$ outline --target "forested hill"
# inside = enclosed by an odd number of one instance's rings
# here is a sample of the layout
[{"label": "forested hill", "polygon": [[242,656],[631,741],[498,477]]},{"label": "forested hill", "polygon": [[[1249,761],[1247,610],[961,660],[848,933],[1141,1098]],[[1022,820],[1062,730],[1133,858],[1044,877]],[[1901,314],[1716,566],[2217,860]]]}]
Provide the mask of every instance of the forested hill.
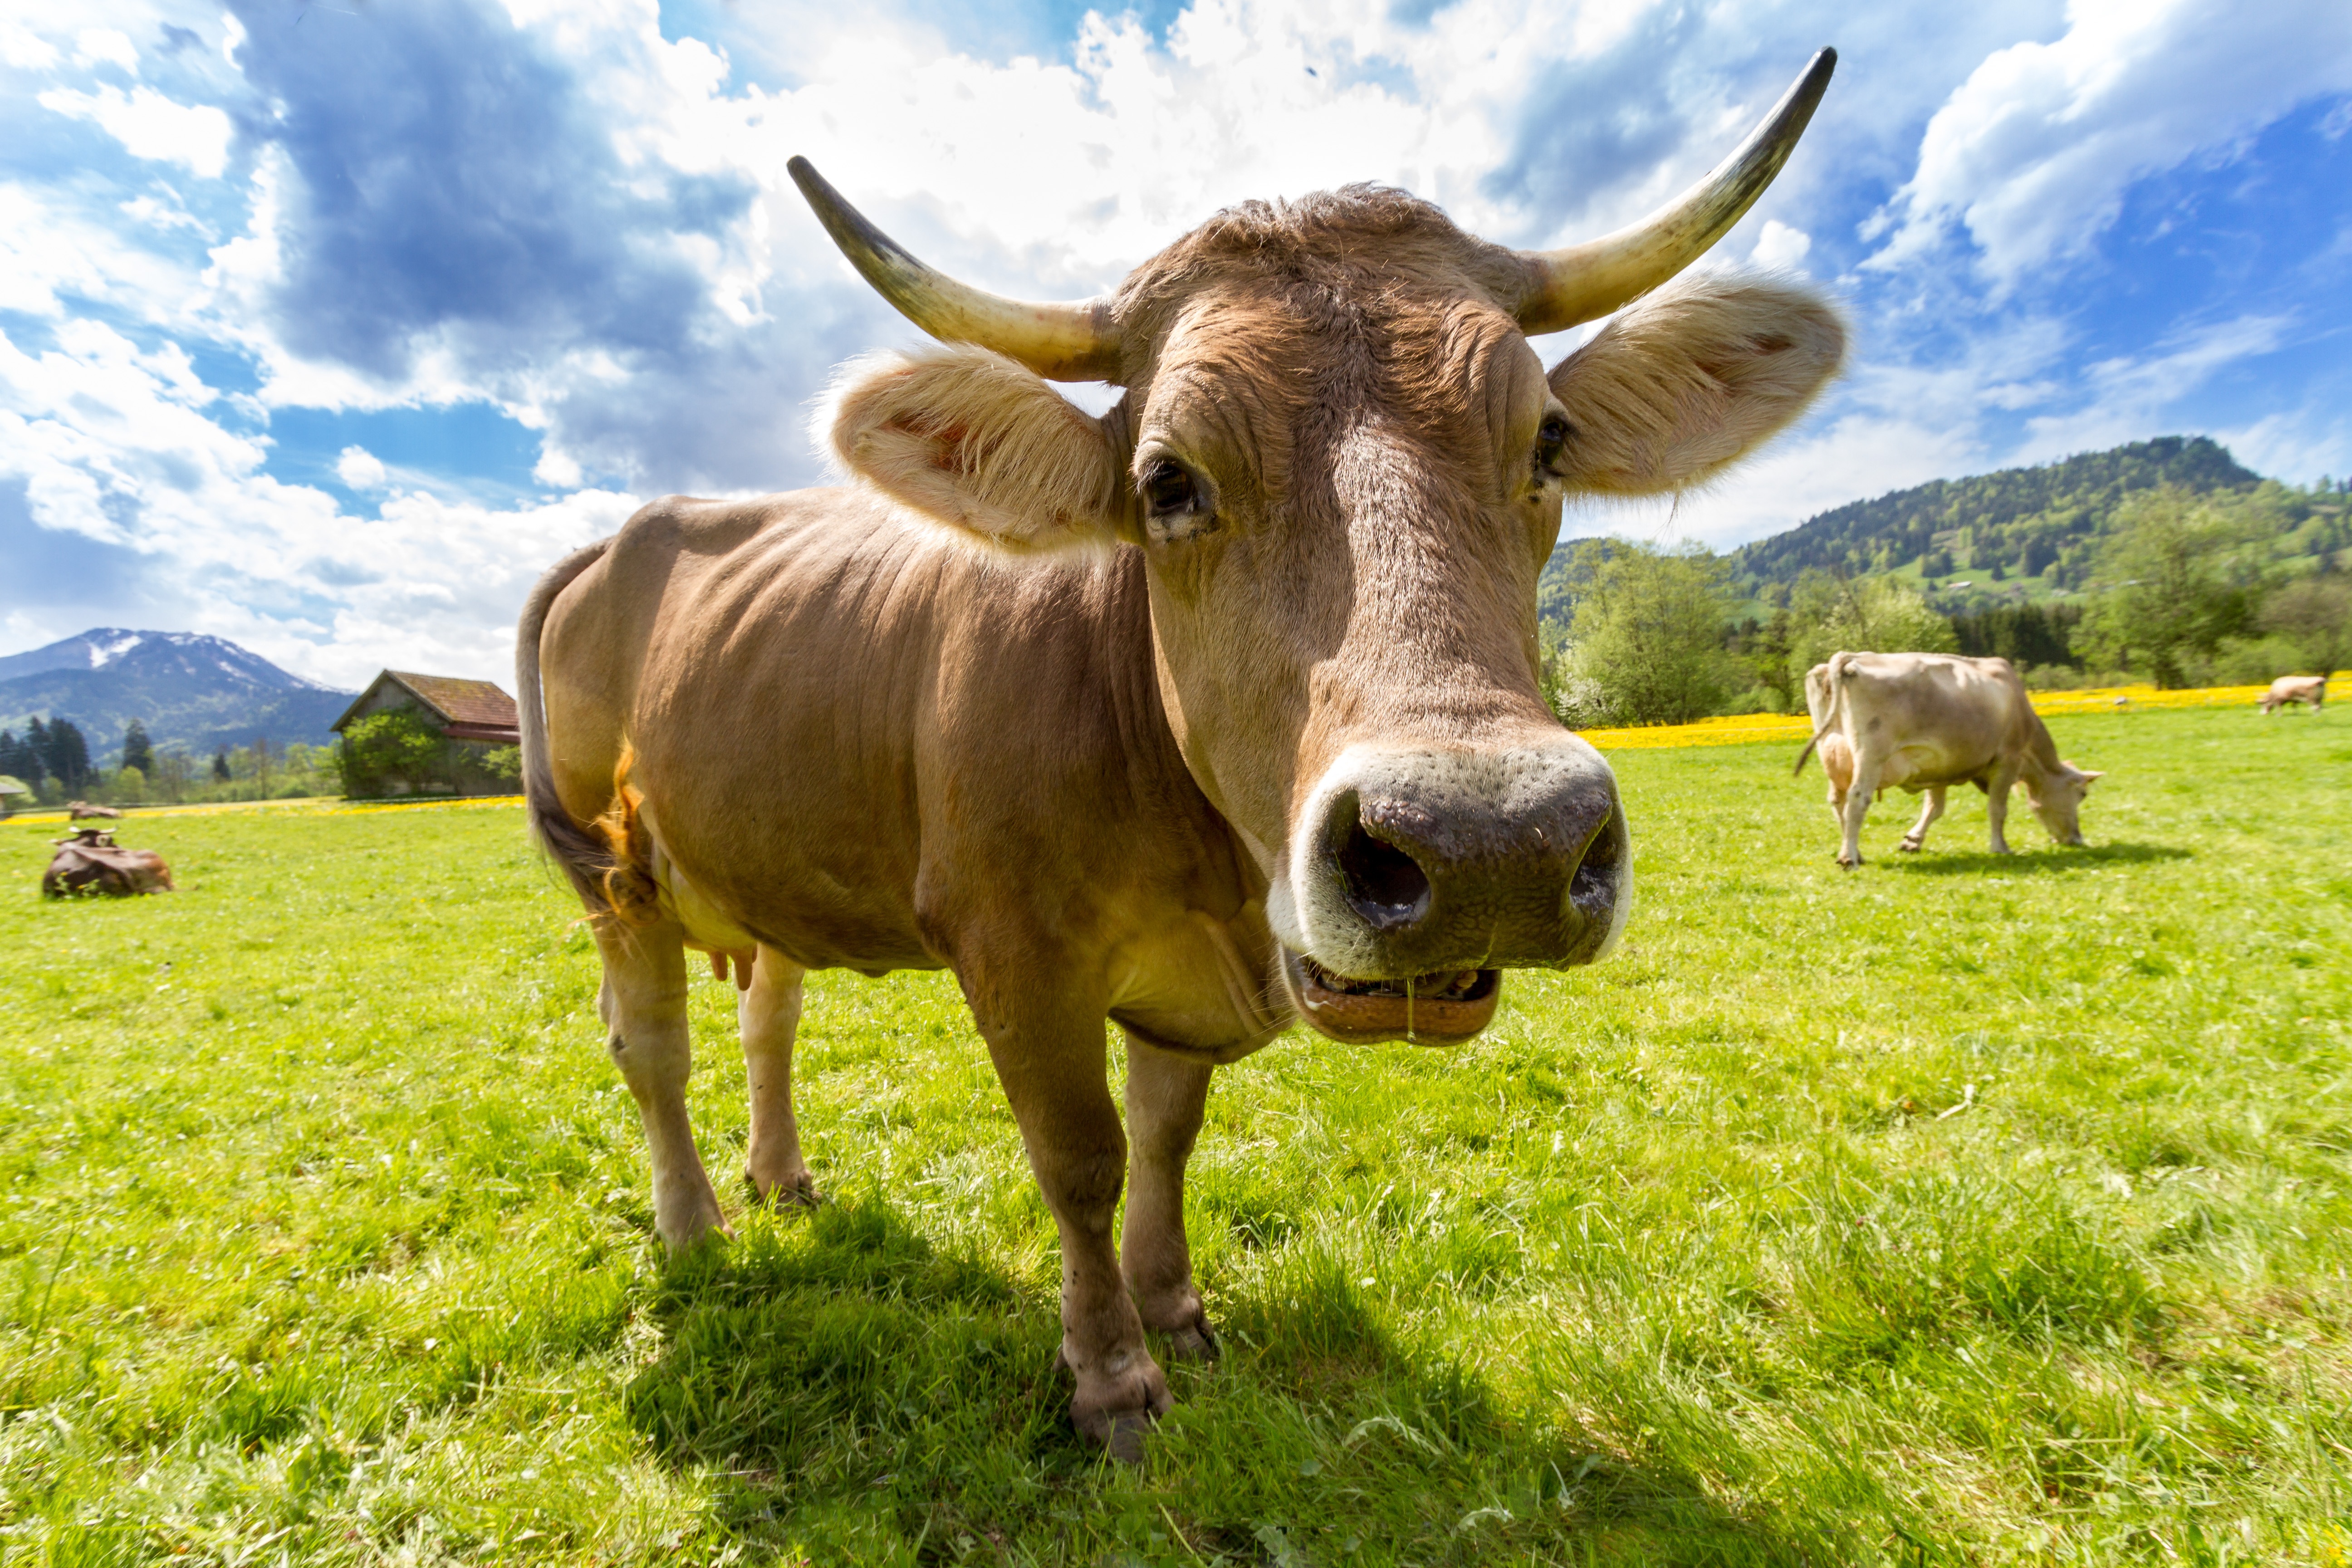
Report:
[{"label": "forested hill", "polygon": [[1916,567],[1918,576],[1931,580],[1967,571],[2000,580],[2042,575],[2057,587],[2079,587],[2114,510],[2126,494],[2168,483],[2198,492],[2251,489],[2263,479],[2239,464],[2225,447],[2205,437],[2166,437],[2074,457],[2046,466],[1936,481],[1822,512],[1786,532],[1742,546],[1729,556],[1735,578],[1753,590],[1768,584],[1791,584],[1809,567],[1857,575]]}]

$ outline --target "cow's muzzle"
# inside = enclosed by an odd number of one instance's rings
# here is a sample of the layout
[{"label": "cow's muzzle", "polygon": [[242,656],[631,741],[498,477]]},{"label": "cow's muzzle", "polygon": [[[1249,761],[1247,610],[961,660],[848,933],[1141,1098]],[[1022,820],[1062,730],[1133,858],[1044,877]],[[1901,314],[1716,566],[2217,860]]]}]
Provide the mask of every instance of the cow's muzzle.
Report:
[{"label": "cow's muzzle", "polygon": [[1295,843],[1286,899],[1276,900],[1276,926],[1287,949],[1285,977],[1304,1018],[1340,1039],[1407,1038],[1444,1044],[1471,1037],[1492,1017],[1504,967],[1561,967],[1595,962],[1612,946],[1630,901],[1630,846],[1612,773],[1590,746],[1565,734],[1549,744],[1496,752],[1377,752],[1352,748],[1316,787]]}]

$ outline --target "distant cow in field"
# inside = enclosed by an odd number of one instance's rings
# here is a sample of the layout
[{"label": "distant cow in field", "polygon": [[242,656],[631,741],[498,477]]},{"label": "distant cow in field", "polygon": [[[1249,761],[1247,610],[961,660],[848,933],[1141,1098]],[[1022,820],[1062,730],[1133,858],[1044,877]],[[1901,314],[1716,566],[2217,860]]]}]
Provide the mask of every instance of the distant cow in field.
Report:
[{"label": "distant cow in field", "polygon": [[120,847],[109,832],[87,827],[67,838],[55,841],[56,853],[42,879],[42,893],[51,898],[91,891],[120,898],[175,889],[171,872],[164,859],[153,851]]},{"label": "distant cow in field", "polygon": [[2308,705],[2315,712],[2321,710],[2325,700],[2327,677],[2324,676],[2285,676],[2274,679],[2268,690],[2257,702],[2265,717],[2282,707],[2295,704]]},{"label": "distant cow in field", "polygon": [[118,808],[77,800],[69,803],[68,808],[69,821],[79,821],[89,819],[121,819],[124,814]]},{"label": "distant cow in field", "polygon": [[2021,782],[2036,815],[2059,844],[2082,845],[2078,806],[2100,773],[2081,771],[2058,757],[2053,742],[2009,661],[1920,653],[1839,653],[1807,674],[1807,700],[1815,732],[1797,762],[1797,772],[1818,746],[1830,784],[1829,805],[1843,828],[1839,864],[1860,865],[1860,831],[1875,794],[1889,786],[1929,795],[1927,805],[1898,847],[1915,853],[1945,808],[1947,786],[1967,781],[1987,793],[1991,853],[2008,854],[2004,826],[2010,791]]}]

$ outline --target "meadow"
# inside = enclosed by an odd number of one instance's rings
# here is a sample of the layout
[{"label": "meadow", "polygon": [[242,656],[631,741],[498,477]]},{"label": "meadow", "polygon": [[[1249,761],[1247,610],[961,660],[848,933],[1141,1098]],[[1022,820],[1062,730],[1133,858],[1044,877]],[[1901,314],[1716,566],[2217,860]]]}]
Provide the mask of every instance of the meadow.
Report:
[{"label": "meadow", "polygon": [[[170,858],[181,891],[124,903],[45,904],[35,893],[53,826],[0,824],[0,1560],[9,1563],[2341,1563],[2352,1557],[2352,737],[2342,718],[2227,709],[2056,717],[2065,754],[2107,773],[2084,814],[2090,849],[2055,850],[2018,805],[2014,858],[1986,856],[1981,799],[1961,791],[1924,856],[1892,853],[1915,803],[1894,795],[1874,814],[1862,869],[1841,873],[1818,770],[1792,784],[1793,742],[1621,752],[1640,900],[1621,954],[1591,971],[1512,974],[1496,1026],[1460,1051],[1346,1047],[1294,1036],[1218,1076],[1192,1180],[1191,1237],[1224,1359],[1171,1370],[1180,1404],[1131,1468],[1083,1449],[1062,1414],[1053,1233],[968,1016],[945,975],[813,975],[798,1062],[803,1132],[828,1203],[813,1213],[763,1213],[728,1180],[736,1238],[673,1264],[652,1239],[643,1142],[593,1015],[597,964],[576,910],[507,805],[341,813],[308,807],[135,819],[122,837]],[[745,1119],[730,987],[700,979],[694,1113],[714,1173],[740,1169]]]}]

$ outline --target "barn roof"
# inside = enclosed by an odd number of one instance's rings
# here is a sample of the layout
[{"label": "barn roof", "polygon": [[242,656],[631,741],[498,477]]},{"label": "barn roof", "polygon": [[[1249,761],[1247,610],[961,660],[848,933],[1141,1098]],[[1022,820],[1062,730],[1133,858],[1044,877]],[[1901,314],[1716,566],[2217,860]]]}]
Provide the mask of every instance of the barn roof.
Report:
[{"label": "barn roof", "polygon": [[388,682],[436,717],[452,738],[516,743],[519,740],[519,712],[514,699],[491,681],[385,669],[367,687],[332,727],[339,732],[369,708],[382,688]]}]

